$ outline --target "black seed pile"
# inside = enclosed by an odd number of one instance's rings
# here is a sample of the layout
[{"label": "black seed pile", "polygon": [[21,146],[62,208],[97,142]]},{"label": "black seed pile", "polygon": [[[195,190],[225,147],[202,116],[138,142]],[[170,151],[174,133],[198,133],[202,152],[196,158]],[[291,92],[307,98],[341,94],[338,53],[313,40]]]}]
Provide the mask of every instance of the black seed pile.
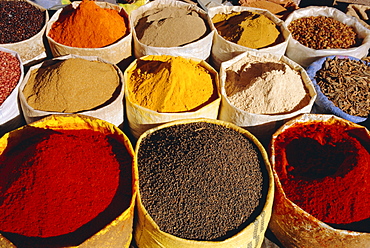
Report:
[{"label": "black seed pile", "polygon": [[223,240],[234,235],[253,221],[261,211],[265,200],[265,189],[268,184],[263,160],[259,151],[255,144],[238,132],[220,125],[204,122],[187,123],[160,129],[145,137],[140,144],[138,152],[139,184],[143,205],[161,230],[181,238],[193,240]]},{"label": "black seed pile", "polygon": [[43,27],[45,23],[45,12],[31,4],[27,2],[23,1],[0,1],[0,44],[13,43],[25,40],[30,38],[38,33]]}]

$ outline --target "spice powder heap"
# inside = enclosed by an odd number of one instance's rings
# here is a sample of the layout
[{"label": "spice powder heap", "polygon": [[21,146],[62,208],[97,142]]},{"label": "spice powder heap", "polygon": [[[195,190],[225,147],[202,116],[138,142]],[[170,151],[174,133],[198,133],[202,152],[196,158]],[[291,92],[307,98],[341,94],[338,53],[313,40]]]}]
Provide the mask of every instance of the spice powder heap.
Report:
[{"label": "spice powder heap", "polygon": [[217,99],[218,98],[217,87],[215,84],[215,80],[210,71],[195,61],[181,57],[170,56],[166,55],[151,55],[142,59],[138,59],[136,65],[133,69],[128,71],[129,79],[127,85],[129,92],[128,96],[132,102],[149,109],[159,112],[183,112],[196,110]]},{"label": "spice powder heap", "polygon": [[0,107],[3,103],[12,92],[17,85],[21,75],[20,61],[14,56],[12,54],[1,51],[0,52]]},{"label": "spice powder heap", "polygon": [[346,128],[337,124],[332,124],[315,121],[317,122],[298,123],[288,128],[277,137],[274,144],[276,157],[276,163],[275,168],[287,198],[318,219],[329,224],[346,224],[361,221],[370,218],[370,194],[369,190],[370,178],[370,153],[361,142],[350,134]]},{"label": "spice powder heap", "polygon": [[183,46],[196,41],[206,36],[211,31],[204,19],[194,10],[190,10],[186,8],[181,8],[172,6],[168,6],[160,9],[151,9],[145,12],[143,17],[140,18],[135,25],[135,29],[138,39],[145,45],[156,47],[174,47]]},{"label": "spice powder heap", "polygon": [[129,22],[114,9],[102,8],[97,5],[94,1],[88,0],[83,0],[78,6],[77,8],[65,13],[62,11],[57,21],[53,23],[48,35],[52,39],[61,44],[73,47],[84,48],[101,48],[112,44],[128,34],[129,31],[127,23]]},{"label": "spice powder heap", "polygon": [[46,17],[45,12],[33,5],[26,1],[0,1],[0,44],[14,43],[29,39],[34,36],[41,31],[45,24]]},{"label": "spice powder heap", "polygon": [[[125,210],[129,205],[132,193],[131,184],[131,157],[124,146],[116,135],[107,135],[97,131],[87,129],[81,130],[55,130],[30,127],[23,132],[21,140],[10,137],[7,147],[0,156],[0,231],[18,234],[30,237],[50,238],[71,233],[81,229],[86,231],[78,234],[84,236],[89,231],[103,228]],[[63,242],[71,242],[67,237]],[[53,239],[46,239],[46,244]],[[127,180],[127,184],[122,182]],[[126,185],[123,189],[121,185]]]},{"label": "spice powder heap", "polygon": [[113,65],[98,61],[91,61],[80,58],[71,58],[64,60],[55,62],[55,64],[43,66],[32,71],[28,80],[23,90],[24,95],[28,104],[36,110],[57,112],[72,113],[94,109],[106,103],[110,100],[114,98],[117,90],[120,86],[120,81],[116,70]]},{"label": "spice powder heap", "polygon": [[229,67],[226,72],[227,74],[225,85],[226,93],[229,100],[235,107],[250,113],[261,114],[279,114],[292,112],[300,109],[308,104],[310,100],[309,94],[307,93],[300,74],[285,63],[278,60],[254,56],[252,55],[247,55],[249,60],[236,63]]},{"label": "spice powder heap", "polygon": [[266,194],[265,187],[267,183],[264,177],[263,161],[257,148],[251,141],[236,131],[216,124],[204,122],[181,124],[157,130],[142,139],[138,151],[138,159],[140,194],[144,207],[159,227],[163,231],[181,238],[195,240],[223,240],[232,236],[251,223],[262,208]]},{"label": "spice powder heap", "polygon": [[234,12],[230,14],[226,14],[222,13],[217,14],[211,19],[215,27],[220,35],[227,40],[243,46],[251,48],[256,49],[267,47],[277,43],[280,33],[280,32],[275,23],[262,14],[257,13],[248,11],[244,11],[242,12]]}]

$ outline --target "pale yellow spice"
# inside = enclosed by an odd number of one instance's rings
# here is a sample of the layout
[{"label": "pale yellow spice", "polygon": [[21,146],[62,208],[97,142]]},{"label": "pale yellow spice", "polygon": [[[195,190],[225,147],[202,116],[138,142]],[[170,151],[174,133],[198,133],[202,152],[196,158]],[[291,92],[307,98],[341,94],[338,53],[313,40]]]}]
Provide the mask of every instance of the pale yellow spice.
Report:
[{"label": "pale yellow spice", "polygon": [[146,108],[159,112],[173,113],[174,112],[183,112],[195,110],[218,98],[217,89],[212,74],[204,67],[195,61],[187,58],[164,55],[151,55],[141,59],[138,59],[135,66],[127,72],[130,79],[127,83],[130,101]]}]

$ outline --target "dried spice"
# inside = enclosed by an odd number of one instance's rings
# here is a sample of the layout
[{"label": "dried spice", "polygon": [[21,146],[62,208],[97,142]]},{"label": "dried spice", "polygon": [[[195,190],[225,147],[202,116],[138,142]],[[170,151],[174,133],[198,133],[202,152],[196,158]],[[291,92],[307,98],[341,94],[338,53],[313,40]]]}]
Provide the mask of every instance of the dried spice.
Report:
[{"label": "dried spice", "polygon": [[30,38],[40,32],[44,25],[46,16],[44,11],[29,3],[25,1],[0,1],[0,44],[13,43],[22,41]]},{"label": "dried spice", "polygon": [[363,232],[369,232],[369,227],[370,207],[369,178],[370,155],[367,149],[369,143],[356,137],[347,125],[320,121],[311,121],[313,122],[296,123],[287,128],[277,136],[274,142],[275,156],[275,169],[287,198],[318,219],[336,228],[336,227]]},{"label": "dried spice", "polygon": [[172,126],[157,130],[144,138],[140,144],[138,155],[139,181],[143,205],[162,231],[169,233],[178,237],[194,240],[222,240],[235,234],[252,221],[259,212],[263,203],[267,184],[264,180],[263,174],[268,172],[261,167],[263,162],[257,147],[248,139],[236,131],[216,124],[204,122],[197,122]]},{"label": "dried spice", "polygon": [[360,45],[360,41],[358,38],[354,28],[347,25],[331,17],[321,16],[311,16],[309,17],[305,17],[294,20],[288,25],[288,28],[291,33],[293,38],[303,45],[313,49],[345,49]]},{"label": "dried spice", "polygon": [[12,92],[17,85],[21,75],[20,61],[14,56],[12,54],[1,51],[0,52],[0,106]]},{"label": "dried spice", "polygon": [[358,60],[353,60],[346,58],[341,59],[337,57],[326,59],[321,69],[316,72],[315,79],[323,94],[336,106],[346,113],[354,116],[367,117],[370,113],[370,66]]}]

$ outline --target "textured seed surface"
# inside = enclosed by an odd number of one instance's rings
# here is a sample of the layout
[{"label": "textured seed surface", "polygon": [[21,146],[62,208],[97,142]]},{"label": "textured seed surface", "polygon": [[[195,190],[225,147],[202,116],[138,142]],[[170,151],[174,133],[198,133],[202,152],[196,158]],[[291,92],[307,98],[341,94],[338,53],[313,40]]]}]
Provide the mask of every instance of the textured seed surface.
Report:
[{"label": "textured seed surface", "polygon": [[350,48],[356,46],[360,44],[360,40],[357,39],[357,35],[353,27],[351,27],[331,17],[321,16],[312,16],[308,17],[303,17],[292,21],[288,26],[288,28],[291,33],[293,38],[303,45],[313,49],[333,49],[337,48],[342,49]]},{"label": "textured seed surface", "polygon": [[214,124],[203,122],[183,124],[158,130],[143,139],[138,152],[139,181],[142,200],[144,206],[161,230],[181,238],[196,240],[222,240],[235,234],[252,221],[260,212],[263,204],[264,186],[268,184],[264,180],[265,167],[260,166],[264,164],[259,151],[252,142],[236,131]]},{"label": "textured seed surface", "polygon": [[45,12],[37,8],[33,5],[25,1],[0,1],[0,44],[13,43],[25,40],[30,38],[38,33],[43,28],[45,21]]},{"label": "textured seed surface", "polygon": [[315,79],[323,94],[336,106],[346,113],[354,116],[367,117],[370,113],[370,66],[360,61],[352,60],[347,58],[339,59],[336,56],[334,59],[328,58],[324,63],[321,69],[316,72]]},{"label": "textured seed surface", "polygon": [[0,52],[0,106],[12,92],[16,86],[19,80],[21,73],[19,60],[14,56],[12,54],[1,51]]}]

